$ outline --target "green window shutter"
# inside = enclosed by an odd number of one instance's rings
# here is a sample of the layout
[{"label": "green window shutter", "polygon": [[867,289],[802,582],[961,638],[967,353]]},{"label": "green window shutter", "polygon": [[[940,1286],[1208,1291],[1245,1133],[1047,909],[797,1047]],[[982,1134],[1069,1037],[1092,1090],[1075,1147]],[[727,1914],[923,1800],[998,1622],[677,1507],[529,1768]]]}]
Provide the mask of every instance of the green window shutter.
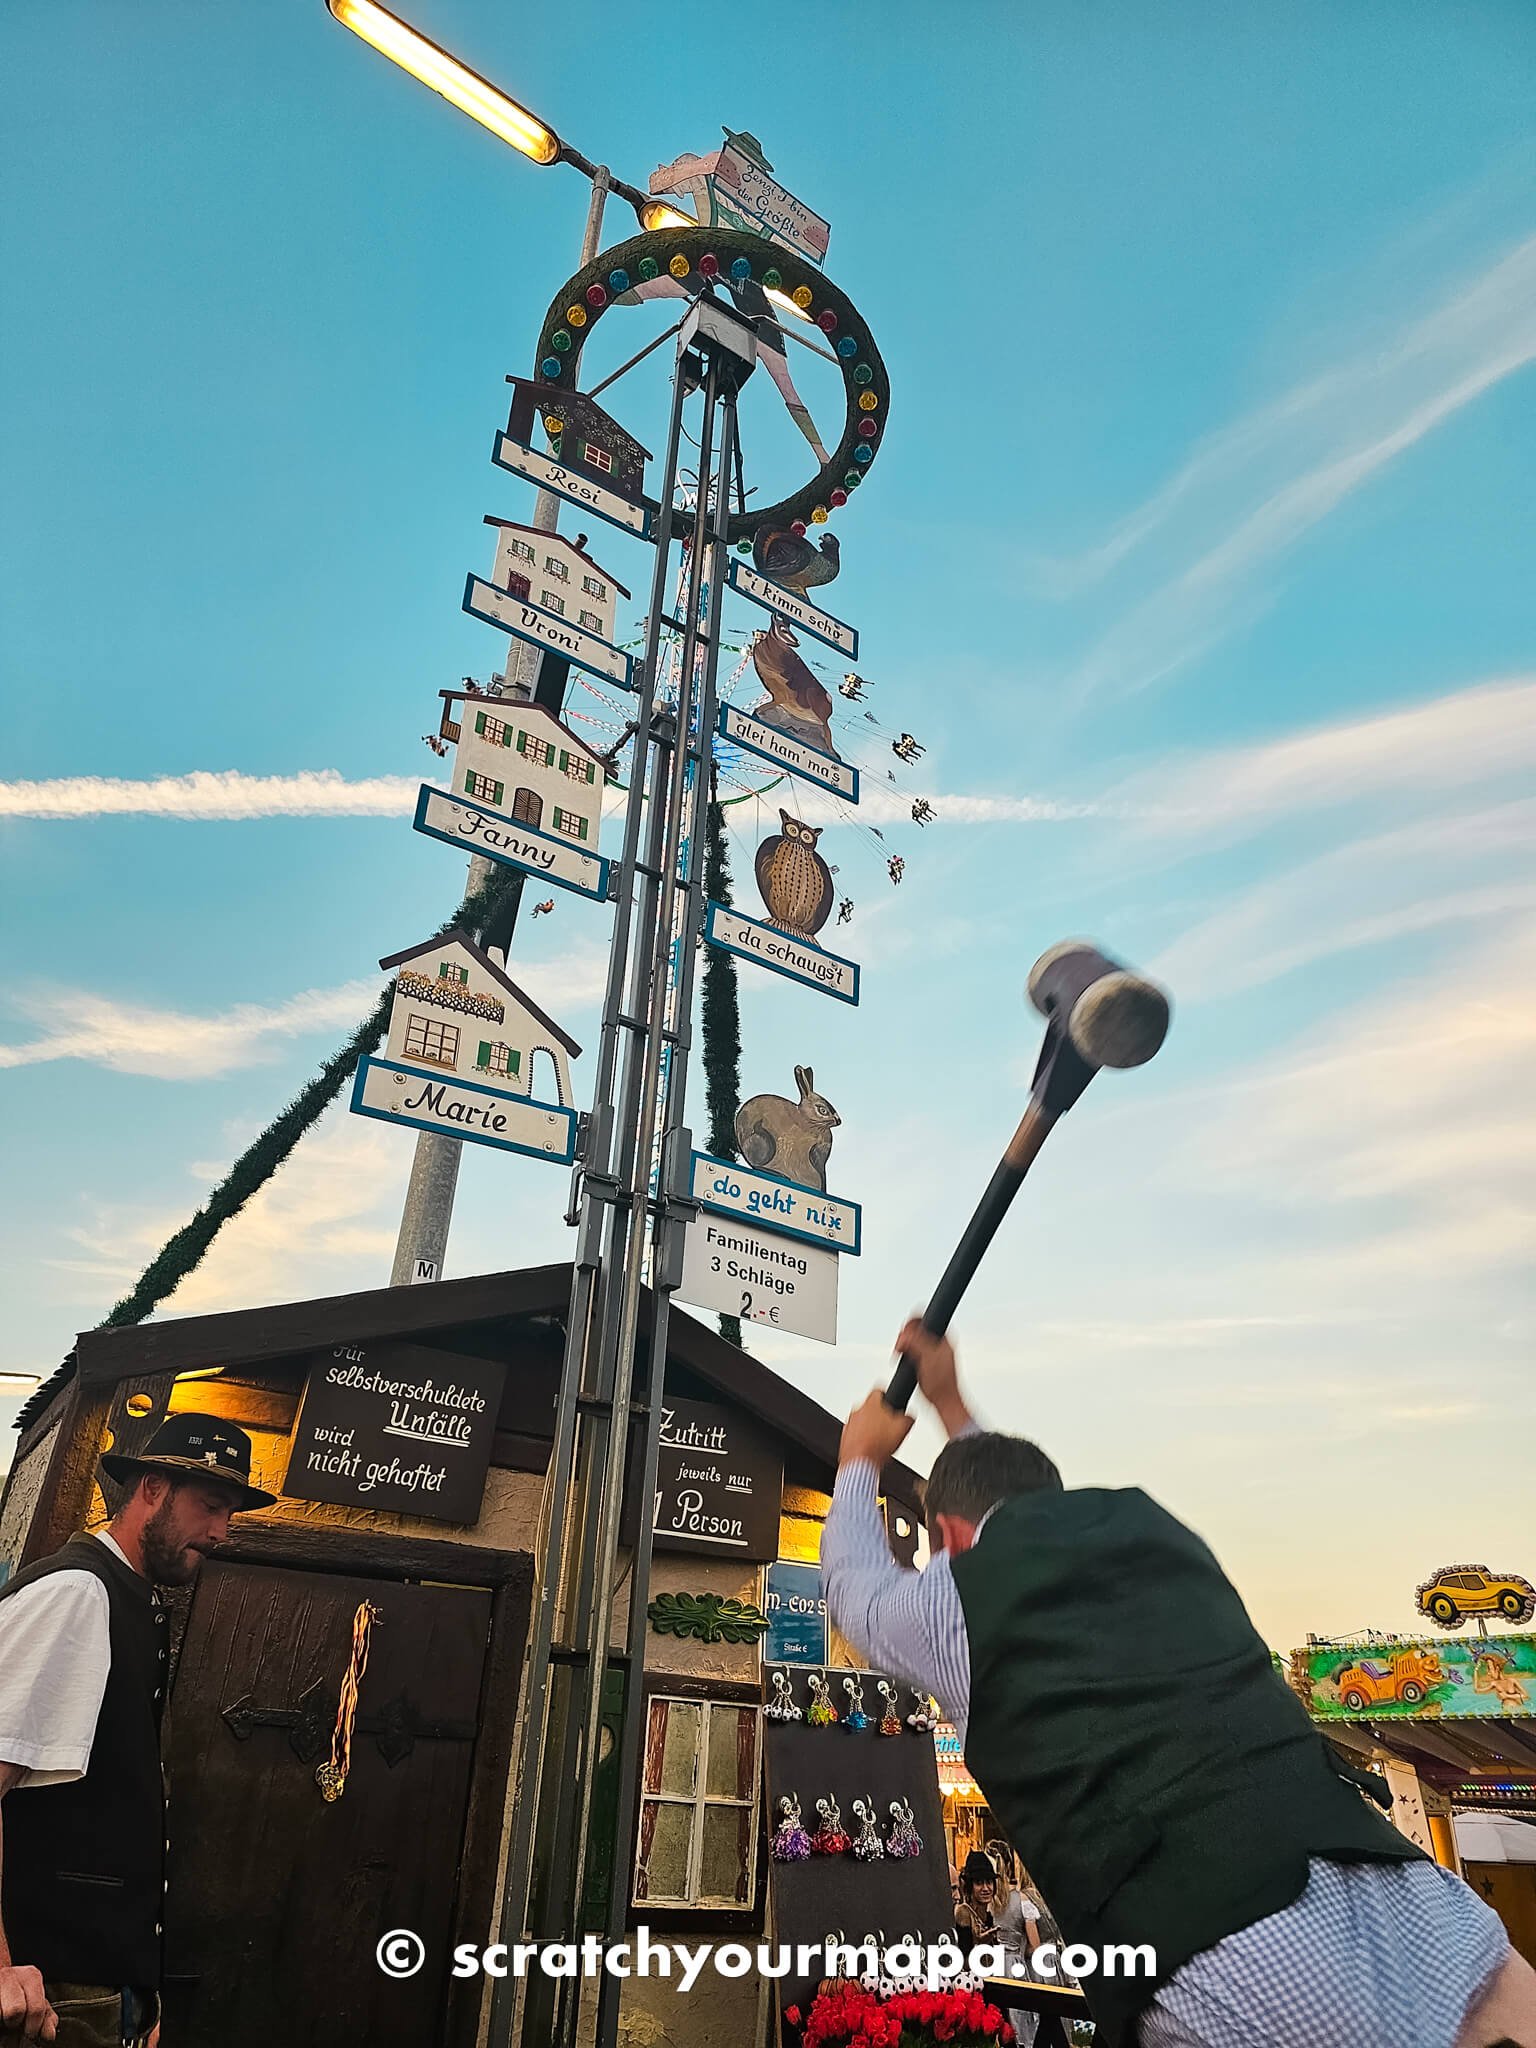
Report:
[{"label": "green window shutter", "polygon": [[523,729],[519,729],[516,738],[516,746],[518,751],[526,756],[528,749],[527,745],[528,733]]},{"label": "green window shutter", "polygon": [[504,784],[497,780],[493,785],[492,804],[501,805],[504,799]]},{"label": "green window shutter", "polygon": [[578,818],[579,838],[584,841],[589,837],[589,821],[583,816]]},{"label": "green window shutter", "polygon": [[483,736],[486,724],[486,715],[483,710],[476,713],[474,728],[476,733]]},{"label": "green window shutter", "polygon": [[474,783],[475,779],[473,770],[465,773],[464,784],[464,790],[467,795],[473,796],[474,792]]},{"label": "green window shutter", "polygon": [[504,748],[510,748],[513,742],[511,728],[503,722],[501,728],[499,742]]},{"label": "green window shutter", "polygon": [[518,1074],[520,1070],[521,1056],[520,1051],[509,1050],[508,1059],[508,1070],[510,1074]]},{"label": "green window shutter", "polygon": [[481,1041],[478,1048],[477,1066],[483,1070],[488,1069],[490,1062],[491,1046],[490,1042]]},{"label": "green window shutter", "polygon": [[570,757],[567,750],[560,750],[557,764],[560,772],[565,773],[568,768]]}]

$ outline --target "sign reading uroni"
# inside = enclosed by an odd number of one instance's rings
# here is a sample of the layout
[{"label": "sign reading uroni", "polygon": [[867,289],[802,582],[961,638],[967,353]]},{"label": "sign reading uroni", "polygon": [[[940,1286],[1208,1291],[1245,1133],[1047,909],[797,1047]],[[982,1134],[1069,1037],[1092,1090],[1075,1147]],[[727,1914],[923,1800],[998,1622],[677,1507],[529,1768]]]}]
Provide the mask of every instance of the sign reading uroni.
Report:
[{"label": "sign reading uroni", "polygon": [[473,1524],[479,1516],[505,1371],[503,1363],[437,1352],[407,1343],[344,1347],[315,1356],[308,1375],[283,1489],[290,1498],[400,1512],[457,1523]]},{"label": "sign reading uroni", "polygon": [[770,1561],[778,1555],[783,1471],[782,1460],[746,1426],[739,1412],[685,1399],[666,1399],[662,1412],[654,1523],[655,1547],[729,1556],[756,1562]]}]

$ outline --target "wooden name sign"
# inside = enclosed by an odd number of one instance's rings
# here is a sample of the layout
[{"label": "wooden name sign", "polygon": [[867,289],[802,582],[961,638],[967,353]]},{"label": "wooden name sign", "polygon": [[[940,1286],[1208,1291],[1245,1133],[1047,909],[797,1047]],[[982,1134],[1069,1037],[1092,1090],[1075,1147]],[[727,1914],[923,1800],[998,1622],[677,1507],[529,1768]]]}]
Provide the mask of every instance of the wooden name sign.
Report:
[{"label": "wooden name sign", "polygon": [[339,1347],[312,1358],[283,1488],[286,1497],[403,1513],[471,1525],[479,1516],[505,1374],[504,1364],[400,1343]]}]

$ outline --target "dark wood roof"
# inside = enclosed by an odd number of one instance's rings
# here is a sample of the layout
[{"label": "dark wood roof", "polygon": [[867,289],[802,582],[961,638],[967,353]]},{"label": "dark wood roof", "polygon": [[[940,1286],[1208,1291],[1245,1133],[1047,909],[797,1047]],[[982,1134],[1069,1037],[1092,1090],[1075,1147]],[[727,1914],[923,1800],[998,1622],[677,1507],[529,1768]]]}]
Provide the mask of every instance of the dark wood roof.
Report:
[{"label": "dark wood roof", "polygon": [[[563,1320],[569,1301],[572,1268],[562,1263],[415,1286],[388,1287],[339,1296],[81,1333],[70,1361],[31,1396],[18,1418],[18,1427],[28,1427],[75,1374],[86,1388],[108,1388],[128,1378],[221,1365],[254,1370],[336,1343],[455,1336],[466,1342],[475,1326],[508,1325],[533,1316]],[[829,1488],[836,1466],[843,1421],[771,1368],[728,1342],[676,1305],[669,1318],[668,1357],[705,1391],[739,1405],[809,1457]],[[893,1460],[882,1475],[885,1492],[920,1520],[922,1482],[916,1471]]]},{"label": "dark wood roof", "polygon": [[567,391],[558,386],[540,380],[508,375],[505,380],[520,392],[525,390],[532,393],[536,408],[559,406],[570,418],[577,419],[583,415],[594,416],[608,425],[648,460],[652,459],[650,451],[626,428],[587,394],[576,391]]}]

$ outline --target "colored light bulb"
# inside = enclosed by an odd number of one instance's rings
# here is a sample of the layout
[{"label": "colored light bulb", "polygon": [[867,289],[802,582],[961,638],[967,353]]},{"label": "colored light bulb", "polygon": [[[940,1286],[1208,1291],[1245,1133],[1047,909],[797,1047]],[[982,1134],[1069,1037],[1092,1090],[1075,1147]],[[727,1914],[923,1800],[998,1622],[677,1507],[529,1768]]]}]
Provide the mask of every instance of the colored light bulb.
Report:
[{"label": "colored light bulb", "polygon": [[796,287],[790,295],[794,303],[803,310],[809,310],[813,302],[813,292],[809,286],[803,284]]},{"label": "colored light bulb", "polygon": [[860,393],[858,401],[858,408],[864,412],[873,412],[878,408],[879,402],[878,396],[870,390],[865,390]]},{"label": "colored light bulb", "polygon": [[817,524],[826,523],[829,515],[827,507],[819,505],[811,511],[811,522]]},{"label": "colored light bulb", "polygon": [[745,281],[751,277],[751,263],[749,259],[743,256],[737,258],[732,262],[730,273],[733,279],[739,282]]},{"label": "colored light bulb", "polygon": [[860,386],[866,386],[872,383],[874,374],[871,366],[866,363],[858,363],[852,373],[853,381]]},{"label": "colored light bulb", "polygon": [[710,278],[717,276],[720,268],[718,258],[712,253],[707,252],[698,259],[698,269],[701,275]]},{"label": "colored light bulb", "polygon": [[589,306],[595,309],[600,309],[607,304],[608,294],[606,289],[600,282],[595,282],[588,287],[585,295]]},{"label": "colored light bulb", "polygon": [[804,537],[806,531],[806,523],[798,520],[792,523],[792,531],[798,536]]},{"label": "colored light bulb", "polygon": [[878,424],[873,418],[865,417],[858,422],[858,433],[864,440],[872,440],[878,432]]},{"label": "colored light bulb", "polygon": [[782,285],[782,274],[778,268],[770,266],[763,274],[762,283],[766,289],[779,289]]},{"label": "colored light bulb", "polygon": [[673,277],[680,279],[688,275],[692,267],[689,258],[681,252],[675,252],[668,263],[668,270]]},{"label": "colored light bulb", "polygon": [[855,468],[845,473],[844,485],[850,492],[862,483],[862,473]]},{"label": "colored light bulb", "polygon": [[854,337],[845,334],[837,343],[837,355],[846,360],[853,358],[857,354],[858,345]]},{"label": "colored light bulb", "polygon": [[563,421],[558,417],[552,414],[543,417],[542,423],[547,435],[552,439],[558,438],[563,428]]},{"label": "colored light bulb", "polygon": [[659,275],[659,266],[653,257],[646,255],[641,258],[637,266],[638,277],[643,281],[652,281]]},{"label": "colored light bulb", "polygon": [[561,373],[562,365],[560,359],[554,355],[544,359],[540,367],[542,377],[547,381],[555,381]]},{"label": "colored light bulb", "polygon": [[816,316],[817,324],[828,334],[834,332],[838,323],[835,311],[830,308],[825,308]]},{"label": "colored light bulb", "polygon": [[561,353],[567,352],[572,346],[572,337],[566,329],[562,328],[556,331],[551,337],[550,345],[557,351]]},{"label": "colored light bulb", "polygon": [[868,443],[861,443],[853,450],[853,460],[860,464],[867,464],[872,460],[874,451]]},{"label": "colored light bulb", "polygon": [[574,305],[567,309],[566,318],[569,325],[579,329],[587,323],[587,311],[583,306]]},{"label": "colored light bulb", "polygon": [[744,555],[750,555],[752,551],[752,543],[749,539],[743,538],[737,542],[737,553]]},{"label": "colored light bulb", "polygon": [[609,274],[608,283],[610,292],[616,296],[628,291],[630,287],[631,281],[627,272],[621,268],[617,268]]},{"label": "colored light bulb", "polygon": [[829,495],[829,501],[832,507],[836,508],[845,505],[848,500],[848,492],[840,486],[832,490]]}]

